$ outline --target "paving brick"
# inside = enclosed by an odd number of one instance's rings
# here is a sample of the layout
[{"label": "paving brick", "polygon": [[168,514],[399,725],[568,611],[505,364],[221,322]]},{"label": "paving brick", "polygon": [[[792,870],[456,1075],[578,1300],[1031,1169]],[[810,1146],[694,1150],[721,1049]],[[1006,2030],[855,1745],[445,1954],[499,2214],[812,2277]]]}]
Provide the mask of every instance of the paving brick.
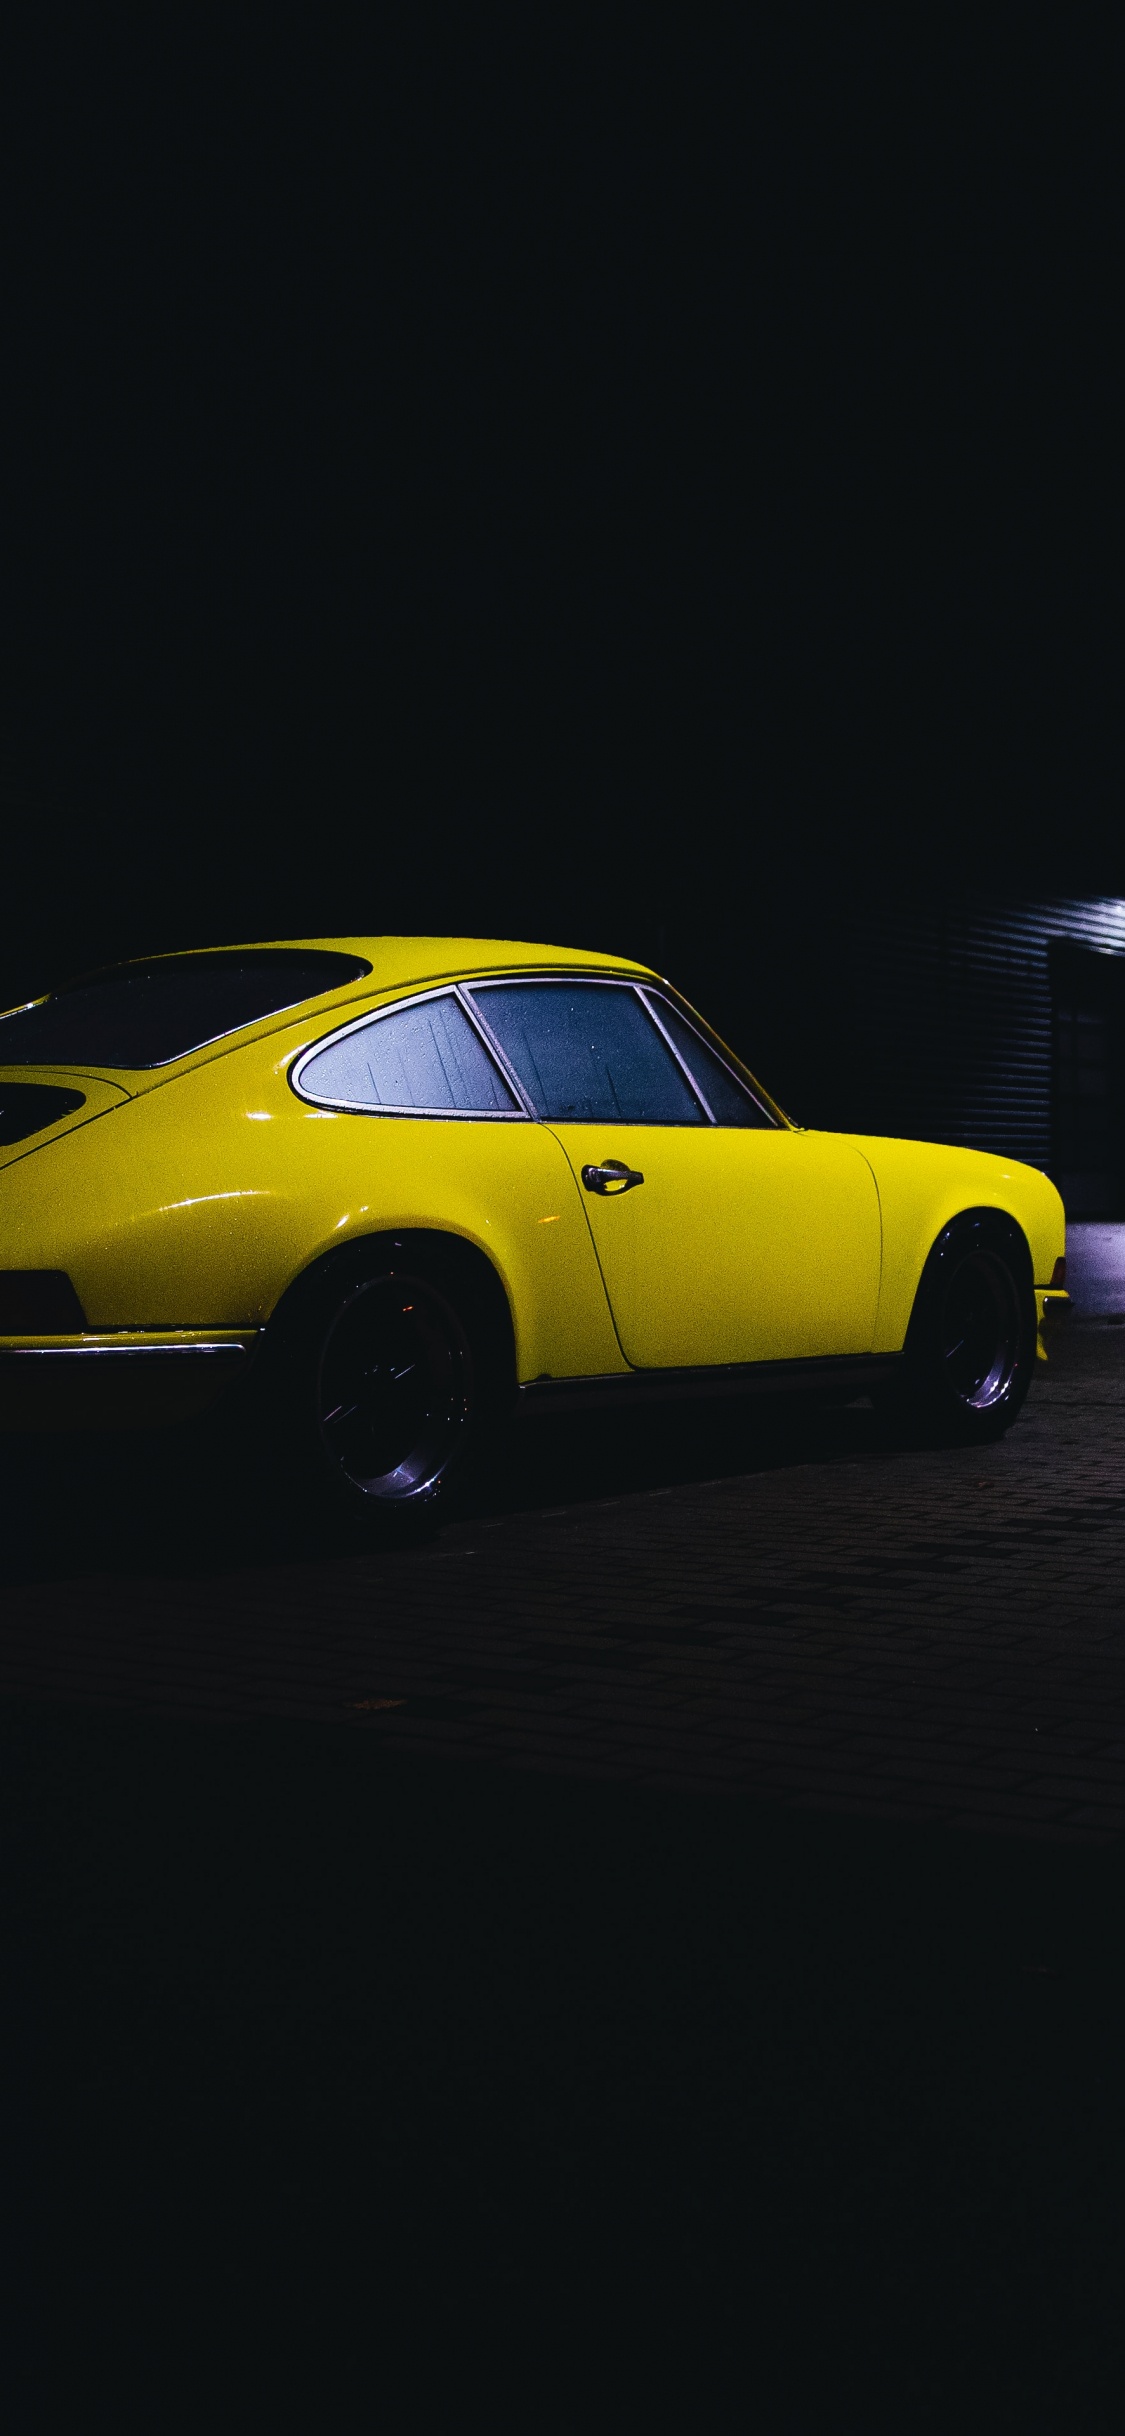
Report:
[{"label": "paving brick", "polygon": [[[1000,1446],[977,1453],[885,1450],[862,1409],[818,1417],[772,1441],[766,1420],[741,1435],[730,1474],[692,1478],[693,1424],[664,1421],[620,1433],[626,1484],[566,1493],[567,1438],[556,1429],[546,1470],[530,1430],[476,1513],[451,1524],[435,1547],[377,1555],[271,1548],[229,1531],[208,1544],[205,1515],[154,1506],[143,1554],[96,1499],[72,1528],[30,1484],[48,1521],[39,1554],[10,1530],[0,1632],[0,1690],[14,1696],[221,1719],[308,1717],[382,1735],[392,1747],[661,1784],[751,1786],[772,1800],[1087,1840],[1125,1828],[1125,1342],[1109,1330],[1084,1339],[1039,1382],[1028,1414]],[[362,1713],[354,1702],[381,1696],[403,1707]]]}]

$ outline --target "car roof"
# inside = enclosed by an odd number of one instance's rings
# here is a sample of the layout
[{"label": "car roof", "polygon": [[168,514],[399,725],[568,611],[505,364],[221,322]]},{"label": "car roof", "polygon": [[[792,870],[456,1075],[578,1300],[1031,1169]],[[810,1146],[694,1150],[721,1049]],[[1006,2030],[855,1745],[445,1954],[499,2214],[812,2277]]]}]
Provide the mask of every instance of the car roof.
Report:
[{"label": "car roof", "polygon": [[563,969],[583,967],[637,974],[651,971],[635,960],[587,949],[491,937],[399,934],[363,935],[359,934],[233,942],[223,947],[168,952],[201,956],[276,949],[337,952],[361,957],[370,964],[371,973],[346,985],[348,995],[369,995],[380,991],[488,970]]},{"label": "car roof", "polygon": [[[153,1088],[183,1071],[315,1014],[317,1018],[344,1016],[375,1000],[468,977],[507,972],[564,972],[573,970],[654,978],[646,967],[620,956],[543,943],[447,935],[351,935],[247,942],[210,948],[170,950],[163,956],[129,959],[83,979],[108,979],[110,972],[128,972],[131,963],[146,970],[166,961],[225,959],[251,953],[327,951],[353,957],[368,968],[245,1023],[234,1024],[177,1056],[153,1065],[125,1067],[93,1057],[37,1062],[34,1071],[48,1077],[64,1071],[113,1078],[132,1094]],[[18,1058],[11,1071],[30,1072],[32,1068]]]}]

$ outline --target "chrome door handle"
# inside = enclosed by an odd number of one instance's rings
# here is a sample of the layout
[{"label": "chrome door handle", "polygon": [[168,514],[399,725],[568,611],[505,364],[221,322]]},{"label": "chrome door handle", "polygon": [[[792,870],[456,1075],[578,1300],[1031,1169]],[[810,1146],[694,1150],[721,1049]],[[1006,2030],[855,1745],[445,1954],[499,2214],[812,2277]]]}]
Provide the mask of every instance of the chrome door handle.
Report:
[{"label": "chrome door handle", "polygon": [[644,1174],[616,1160],[608,1160],[598,1165],[586,1164],[581,1171],[582,1183],[588,1191],[604,1196],[617,1196],[645,1182]]}]

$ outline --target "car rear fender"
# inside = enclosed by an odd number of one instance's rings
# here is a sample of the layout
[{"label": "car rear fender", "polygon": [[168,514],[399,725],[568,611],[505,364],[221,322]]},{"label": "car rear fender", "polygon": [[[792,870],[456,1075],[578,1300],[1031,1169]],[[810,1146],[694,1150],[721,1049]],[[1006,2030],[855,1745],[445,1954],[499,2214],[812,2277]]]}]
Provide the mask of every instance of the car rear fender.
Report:
[{"label": "car rear fender", "polygon": [[463,1122],[329,1112],[304,1104],[289,1087],[287,1043],[257,1043],[127,1102],[110,1128],[89,1125],[47,1145],[8,1174],[0,1198],[0,1269],[65,1271],[94,1330],[262,1328],[295,1278],[334,1248],[389,1230],[429,1230],[471,1243],[496,1272],[513,1317],[520,1379],[584,1375],[624,1369],[578,1186],[550,1129],[531,1121]]}]

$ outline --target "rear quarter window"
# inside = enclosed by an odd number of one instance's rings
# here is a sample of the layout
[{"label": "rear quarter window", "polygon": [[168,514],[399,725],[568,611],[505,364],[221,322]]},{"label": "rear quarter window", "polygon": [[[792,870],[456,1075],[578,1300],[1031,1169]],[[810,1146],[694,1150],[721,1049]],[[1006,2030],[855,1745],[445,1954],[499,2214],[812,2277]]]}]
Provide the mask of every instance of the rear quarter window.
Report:
[{"label": "rear quarter window", "polygon": [[379,1015],[302,1059],[292,1077],[299,1095],[321,1105],[362,1112],[495,1116],[523,1114],[515,1098],[465,1011],[452,993],[444,993]]}]

